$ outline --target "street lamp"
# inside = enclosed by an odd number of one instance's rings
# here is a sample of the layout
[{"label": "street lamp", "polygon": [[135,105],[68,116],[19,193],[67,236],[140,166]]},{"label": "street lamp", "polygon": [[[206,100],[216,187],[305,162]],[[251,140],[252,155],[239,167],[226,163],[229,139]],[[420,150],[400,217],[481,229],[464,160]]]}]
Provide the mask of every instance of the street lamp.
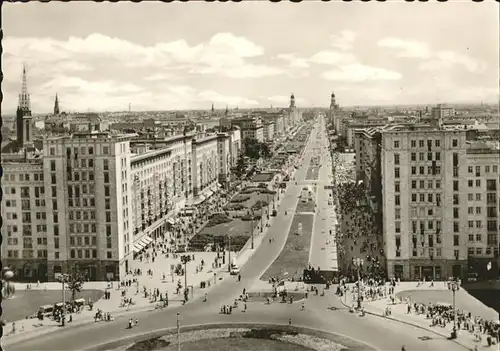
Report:
[{"label": "street lamp", "polygon": [[181,350],[180,333],[180,314],[181,313],[177,312],[177,350],[179,351]]},{"label": "street lamp", "polygon": [[457,337],[456,319],[457,319],[456,301],[455,297],[456,293],[460,288],[460,287],[459,283],[455,280],[454,280],[450,282],[450,289],[452,290],[453,296],[453,310],[454,314],[453,319],[453,329],[451,335],[451,339],[456,339]]},{"label": "street lamp", "polygon": [[357,285],[357,302],[358,308],[361,308],[361,275],[360,271],[363,265],[363,259],[361,258],[353,258],[353,263],[357,270],[357,276],[358,280]]},{"label": "street lamp", "polygon": [[69,282],[68,281],[68,275],[66,274],[61,274],[58,279],[62,284],[62,296],[63,310],[61,320],[61,326],[65,327],[66,310],[65,291],[65,283]]},{"label": "street lamp", "polygon": [[231,241],[230,234],[228,234],[228,272],[231,272]]},{"label": "street lamp", "polygon": [[254,222],[253,224],[254,217],[254,213],[252,209],[251,211],[251,221],[250,219],[251,225],[251,248],[253,251],[254,247]]},{"label": "street lamp", "polygon": [[184,270],[185,286],[184,284],[185,290],[185,300],[187,300],[187,279],[187,263],[191,261],[191,256],[189,255],[182,255],[181,257],[181,261],[184,265]]}]

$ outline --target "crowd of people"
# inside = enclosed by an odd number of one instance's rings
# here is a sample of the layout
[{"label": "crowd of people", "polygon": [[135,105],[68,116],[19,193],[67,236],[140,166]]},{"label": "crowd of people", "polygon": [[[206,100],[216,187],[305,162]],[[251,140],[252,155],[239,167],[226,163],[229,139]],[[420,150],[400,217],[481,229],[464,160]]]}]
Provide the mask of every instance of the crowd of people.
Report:
[{"label": "crowd of people", "polygon": [[457,309],[456,314],[456,321],[455,318],[455,312],[452,305],[446,304],[427,304],[412,302],[408,300],[407,303],[407,314],[414,313],[424,316],[432,321],[431,326],[436,326],[445,327],[455,320],[456,326],[457,330],[462,330],[474,335],[475,342],[482,342],[484,337],[486,337],[490,346],[493,342],[497,345],[500,341],[500,325],[499,321],[487,320],[481,317],[473,316],[472,313]]},{"label": "crowd of people", "polygon": [[[335,180],[334,189],[334,198],[335,208],[339,220],[340,228],[336,232],[337,250],[342,265],[344,262],[343,272],[353,280],[357,279],[358,272],[363,275],[376,276],[383,274],[381,271],[383,256],[382,243],[378,234],[379,230],[373,213],[366,202],[366,192],[363,182],[356,183],[351,175],[350,179],[338,180],[339,174],[349,174],[345,170],[346,166],[334,154],[332,167]],[[357,263],[352,259],[358,259]]]}]

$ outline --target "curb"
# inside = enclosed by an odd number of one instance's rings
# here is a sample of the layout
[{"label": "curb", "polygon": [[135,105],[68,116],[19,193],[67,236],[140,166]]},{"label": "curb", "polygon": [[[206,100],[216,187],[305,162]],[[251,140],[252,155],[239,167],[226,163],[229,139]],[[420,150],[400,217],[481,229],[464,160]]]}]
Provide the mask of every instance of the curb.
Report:
[{"label": "curb", "polygon": [[[427,328],[412,322],[408,322],[401,319],[399,319],[383,315],[378,313],[370,312],[365,310],[366,314],[393,321],[410,326],[426,331],[445,338],[446,339],[459,345],[470,351],[473,351],[473,349],[455,339],[449,339],[449,336],[438,332],[432,329]],[[340,301],[342,305],[348,308],[352,307],[350,306],[349,306],[342,301],[342,298],[339,298]]]}]

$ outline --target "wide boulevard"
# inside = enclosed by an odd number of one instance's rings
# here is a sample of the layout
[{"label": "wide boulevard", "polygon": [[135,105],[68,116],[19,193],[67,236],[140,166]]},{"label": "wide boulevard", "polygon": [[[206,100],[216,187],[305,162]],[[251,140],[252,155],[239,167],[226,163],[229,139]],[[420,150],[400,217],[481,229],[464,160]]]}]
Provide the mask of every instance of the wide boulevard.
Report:
[{"label": "wide boulevard", "polygon": [[[244,314],[238,309],[230,315],[219,314],[221,305],[230,303],[241,294],[243,288],[248,288],[260,277],[276,258],[284,246],[299,197],[301,186],[306,183],[305,177],[314,148],[313,144],[317,145],[317,134],[321,122],[317,122],[304,152],[302,162],[289,183],[279,208],[278,215],[273,222],[260,246],[256,247],[253,255],[241,270],[241,283],[234,276],[227,276],[208,291],[208,303],[199,298],[183,306],[172,307],[162,310],[137,313],[133,317],[139,319],[139,325],[130,330],[126,328],[129,316],[119,317],[113,322],[91,323],[57,328],[52,332],[9,345],[9,350],[83,350],[115,340],[127,338],[152,331],[176,327],[176,313],[180,312],[182,325],[186,325],[247,322],[254,323],[288,324],[289,319],[296,325],[338,333],[364,342],[380,350],[401,350],[401,346],[405,345],[407,351],[414,350],[459,349],[457,345],[422,330],[391,321],[368,315],[361,317],[354,313],[349,313],[334,294],[335,289],[331,289],[323,296],[308,296],[305,310],[301,312],[301,302],[290,304],[275,303],[267,306],[261,301],[248,303],[248,309]],[[329,151],[322,148],[316,151],[326,155]],[[266,237],[273,237],[275,242],[269,243]],[[326,145],[326,139],[321,141],[320,145]],[[326,138],[322,132],[320,138]],[[317,191],[325,191],[319,187]],[[427,335],[431,340],[425,340]],[[322,231],[327,228],[318,229]]]}]

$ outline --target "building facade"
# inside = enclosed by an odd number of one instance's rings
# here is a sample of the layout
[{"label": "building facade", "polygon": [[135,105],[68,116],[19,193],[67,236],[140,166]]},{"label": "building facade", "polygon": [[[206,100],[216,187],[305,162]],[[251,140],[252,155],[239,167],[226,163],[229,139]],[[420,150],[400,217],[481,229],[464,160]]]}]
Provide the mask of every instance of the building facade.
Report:
[{"label": "building facade", "polygon": [[[131,135],[113,136],[107,133],[85,133],[46,139],[41,153],[3,155],[3,166],[6,175],[3,182],[5,206],[1,208],[7,240],[2,245],[3,263],[13,269],[20,280],[29,281],[54,281],[59,274],[67,273],[73,266],[84,272],[90,280],[116,280],[130,269],[134,254],[152,241],[165,233],[169,218],[186,204],[189,199],[199,195],[204,189],[216,185],[221,178],[220,157],[226,158],[228,163],[233,162],[233,153],[238,153],[241,147],[238,131],[224,135],[222,144],[216,134],[197,137],[193,134],[184,134],[154,142],[135,140]],[[227,177],[230,167],[223,167],[223,176]]]},{"label": "building facade", "polygon": [[389,276],[396,276],[406,279],[445,279],[449,277],[466,277],[470,270],[469,263],[477,257],[489,260],[498,267],[498,180],[498,150],[478,151],[472,145],[476,143],[469,140],[470,133],[462,129],[449,129],[433,126],[415,126],[411,128],[406,127],[396,128],[382,132],[381,146],[383,219],[385,251]]},{"label": "building facade", "polygon": [[192,144],[192,174],[193,194],[197,196],[206,188],[212,186],[217,182],[219,175],[218,137],[215,133],[214,135],[202,136],[194,138]]}]

